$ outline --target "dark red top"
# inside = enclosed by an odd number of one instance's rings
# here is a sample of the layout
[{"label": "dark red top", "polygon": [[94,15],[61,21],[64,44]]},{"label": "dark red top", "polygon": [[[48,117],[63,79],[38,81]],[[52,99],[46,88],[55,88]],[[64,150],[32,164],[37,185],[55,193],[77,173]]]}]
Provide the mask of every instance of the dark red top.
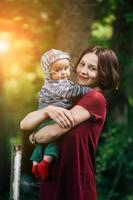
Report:
[{"label": "dark red top", "polygon": [[102,93],[97,90],[92,90],[86,94],[78,101],[77,105],[81,106],[87,110],[92,114],[92,118],[91,118],[83,123],[72,129],[63,138],[61,144],[61,150],[60,159],[52,164],[51,163],[50,175],[49,180],[41,183],[41,188],[40,192],[41,200],[96,200],[97,198],[95,178],[95,154],[96,148],[102,128],[105,120],[106,112],[106,101]]}]

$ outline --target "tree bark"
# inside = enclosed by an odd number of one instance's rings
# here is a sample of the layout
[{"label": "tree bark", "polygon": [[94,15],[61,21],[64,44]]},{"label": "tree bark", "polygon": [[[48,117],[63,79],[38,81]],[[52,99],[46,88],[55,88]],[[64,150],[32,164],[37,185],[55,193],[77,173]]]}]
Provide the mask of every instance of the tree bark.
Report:
[{"label": "tree bark", "polygon": [[94,15],[95,17],[96,1],[94,0],[63,0],[62,3],[62,12],[59,21],[57,33],[55,46],[60,49],[69,52],[74,59],[78,57],[81,52],[89,45],[89,42],[91,27],[93,21]]}]

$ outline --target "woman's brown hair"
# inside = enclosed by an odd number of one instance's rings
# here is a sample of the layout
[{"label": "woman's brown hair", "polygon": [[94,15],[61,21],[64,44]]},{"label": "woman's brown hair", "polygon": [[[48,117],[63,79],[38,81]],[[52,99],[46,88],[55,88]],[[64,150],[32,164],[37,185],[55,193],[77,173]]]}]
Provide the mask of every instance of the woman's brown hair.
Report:
[{"label": "woman's brown hair", "polygon": [[119,85],[120,77],[119,70],[119,66],[116,54],[110,49],[109,48],[105,48],[100,46],[93,46],[95,47],[90,47],[85,50],[81,55],[76,65],[77,66],[84,55],[88,53],[95,53],[98,57],[98,65],[99,83],[99,87],[102,89],[118,89]]}]

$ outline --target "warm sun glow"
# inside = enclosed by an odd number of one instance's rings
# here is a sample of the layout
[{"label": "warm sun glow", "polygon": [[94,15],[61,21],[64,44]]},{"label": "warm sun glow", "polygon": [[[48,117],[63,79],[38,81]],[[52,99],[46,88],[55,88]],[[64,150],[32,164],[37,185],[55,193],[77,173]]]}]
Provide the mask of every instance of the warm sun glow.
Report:
[{"label": "warm sun glow", "polygon": [[0,40],[0,53],[4,53],[8,51],[10,47],[10,46],[9,42],[2,40],[4,41]]}]

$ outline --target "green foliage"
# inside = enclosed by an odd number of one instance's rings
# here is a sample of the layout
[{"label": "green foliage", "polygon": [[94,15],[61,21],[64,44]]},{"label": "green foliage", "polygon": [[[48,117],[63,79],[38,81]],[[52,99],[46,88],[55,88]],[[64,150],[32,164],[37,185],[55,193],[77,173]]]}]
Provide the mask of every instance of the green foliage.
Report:
[{"label": "green foliage", "polygon": [[[132,153],[131,153],[133,141],[133,130],[129,125],[115,124],[111,123],[108,127],[108,130],[102,134],[101,140],[100,143],[98,150],[98,154],[96,164],[97,168],[97,180],[98,190],[99,196],[102,196],[104,200],[108,199],[109,194],[111,195],[110,199],[114,200],[115,199],[123,199],[124,195],[126,196],[126,187],[124,187],[125,182],[130,179],[131,182],[133,179],[132,170],[133,168]],[[119,187],[123,187],[122,194],[120,193],[121,188]]]},{"label": "green foliage", "polygon": [[105,17],[104,19],[103,17],[103,20],[98,19],[92,24],[92,28],[91,35],[92,36],[91,43],[94,44],[101,45],[107,47],[109,46],[109,40],[112,36],[113,32],[112,24],[115,19],[115,16],[111,14],[110,15]]},{"label": "green foliage", "polygon": [[[122,200],[133,199],[133,186],[133,158],[132,154],[133,150],[133,128],[132,124],[133,118],[133,92],[132,88],[133,80],[133,67],[132,69],[133,61],[132,57],[133,47],[133,38],[132,40],[133,30],[132,28],[133,24],[133,15],[132,10],[133,8],[131,0],[126,1],[122,0],[109,0],[107,1],[103,0],[99,0],[97,7],[99,11],[96,16],[96,18],[92,26],[92,36],[91,43],[95,45],[99,44],[106,47],[110,47],[116,51],[120,65],[121,71],[121,92],[123,92],[127,98],[128,104],[127,113],[129,114],[123,113],[126,122],[120,123],[114,121],[111,117],[111,113],[108,114],[106,126],[101,138],[100,143],[98,147],[96,164],[97,176],[98,200]],[[114,116],[116,115],[115,110],[110,112],[114,112]],[[118,99],[120,103],[123,99]],[[111,102],[111,104],[115,105],[115,102]]]}]

